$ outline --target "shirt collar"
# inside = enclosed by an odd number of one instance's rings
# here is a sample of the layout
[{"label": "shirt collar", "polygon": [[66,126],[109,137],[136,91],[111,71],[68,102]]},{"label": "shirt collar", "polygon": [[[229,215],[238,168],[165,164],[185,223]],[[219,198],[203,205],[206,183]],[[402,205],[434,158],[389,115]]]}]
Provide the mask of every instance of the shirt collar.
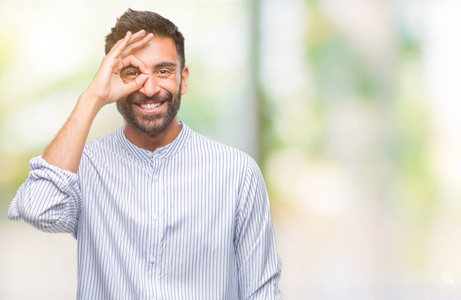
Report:
[{"label": "shirt collar", "polygon": [[161,159],[166,158],[173,155],[181,149],[182,149],[189,139],[192,131],[187,125],[180,121],[179,122],[182,129],[177,137],[170,143],[162,147],[157,148],[154,152],[141,148],[135,145],[128,140],[125,135],[123,131],[123,127],[117,130],[116,133],[117,139],[121,145],[124,150],[131,156],[137,159],[150,162],[154,159]]}]

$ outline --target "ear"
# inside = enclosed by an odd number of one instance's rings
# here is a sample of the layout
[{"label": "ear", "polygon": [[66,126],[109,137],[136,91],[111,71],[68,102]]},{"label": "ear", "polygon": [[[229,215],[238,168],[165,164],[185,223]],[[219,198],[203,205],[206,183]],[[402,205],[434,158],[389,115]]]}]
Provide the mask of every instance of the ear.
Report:
[{"label": "ear", "polygon": [[187,66],[186,65],[183,69],[181,76],[181,95],[182,95],[186,94],[187,90],[188,82],[189,70]]}]

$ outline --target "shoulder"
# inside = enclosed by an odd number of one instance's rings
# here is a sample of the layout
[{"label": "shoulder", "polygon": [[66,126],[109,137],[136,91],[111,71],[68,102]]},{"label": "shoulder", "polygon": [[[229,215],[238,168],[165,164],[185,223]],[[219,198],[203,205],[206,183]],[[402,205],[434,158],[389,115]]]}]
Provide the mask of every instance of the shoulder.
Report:
[{"label": "shoulder", "polygon": [[107,159],[109,156],[120,155],[122,150],[120,146],[119,138],[118,137],[120,128],[119,130],[115,131],[108,135],[103,137],[99,137],[92,140],[89,143],[85,145],[82,157],[82,163],[86,160],[92,161],[97,160],[99,161],[104,160],[105,156]]},{"label": "shoulder", "polygon": [[246,153],[236,148],[222,143],[198,133],[194,131],[191,138],[191,142],[189,145],[189,151],[193,151],[201,154],[201,156],[209,158],[224,163],[235,165],[240,165],[246,167],[249,165],[253,166],[257,164],[252,157]]},{"label": "shoulder", "polygon": [[118,137],[117,139],[119,128],[118,130],[113,132],[108,135],[103,137],[99,137],[92,140],[87,144],[85,145],[84,152],[87,153],[102,151],[116,151],[114,150],[118,148]]}]

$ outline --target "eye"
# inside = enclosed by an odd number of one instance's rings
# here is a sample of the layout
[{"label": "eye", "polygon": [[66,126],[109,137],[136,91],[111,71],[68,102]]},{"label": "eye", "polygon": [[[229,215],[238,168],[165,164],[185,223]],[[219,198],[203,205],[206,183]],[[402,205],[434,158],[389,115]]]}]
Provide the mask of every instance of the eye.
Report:
[{"label": "eye", "polygon": [[159,71],[158,74],[163,75],[167,75],[171,73],[169,70],[163,69]]},{"label": "eye", "polygon": [[136,77],[140,75],[140,72],[136,71],[132,71],[128,72],[124,75],[127,77]]},{"label": "eye", "polygon": [[136,69],[126,69],[128,70],[124,70],[121,75],[122,75],[123,78],[129,79],[133,79],[140,75],[141,73],[141,71]]}]

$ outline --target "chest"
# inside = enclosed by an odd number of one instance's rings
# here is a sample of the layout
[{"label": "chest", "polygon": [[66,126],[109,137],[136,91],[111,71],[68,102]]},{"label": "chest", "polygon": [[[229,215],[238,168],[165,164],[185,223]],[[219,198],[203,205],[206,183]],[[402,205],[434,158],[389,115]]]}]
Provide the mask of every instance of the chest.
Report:
[{"label": "chest", "polygon": [[197,161],[173,161],[161,160],[146,164],[119,163],[117,168],[109,168],[103,164],[94,166],[87,172],[88,176],[82,180],[82,211],[80,223],[87,228],[89,234],[94,230],[108,232],[113,232],[115,240],[119,234],[133,236],[133,232],[138,237],[132,243],[143,244],[147,237],[153,237],[164,242],[177,239],[195,241],[210,245],[223,243],[232,239],[234,229],[239,186],[238,177],[229,169],[218,163],[205,160]]}]

